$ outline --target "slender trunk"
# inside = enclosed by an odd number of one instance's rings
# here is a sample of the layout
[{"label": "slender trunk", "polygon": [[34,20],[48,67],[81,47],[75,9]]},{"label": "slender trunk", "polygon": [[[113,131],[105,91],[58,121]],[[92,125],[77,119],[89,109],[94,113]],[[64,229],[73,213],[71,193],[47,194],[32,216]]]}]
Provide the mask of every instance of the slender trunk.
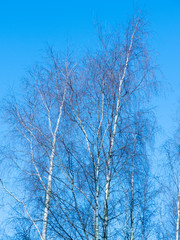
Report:
[{"label": "slender trunk", "polygon": [[142,226],[142,240],[146,239],[145,238],[145,232],[144,219],[144,213],[143,213]]},{"label": "slender trunk", "polygon": [[113,126],[113,130],[112,134],[110,138],[110,143],[108,157],[107,167],[106,184],[105,193],[104,208],[104,212],[103,231],[103,240],[107,240],[107,236],[108,220],[108,207],[110,190],[111,174],[111,169],[113,148],[116,132],[118,120],[119,111],[120,107],[121,97],[122,86],[125,78],[128,66],[130,59],[130,54],[132,49],[134,37],[137,30],[138,25],[139,21],[137,21],[136,25],[131,37],[130,42],[130,43],[127,54],[125,64],[122,75],[122,78],[120,72],[119,73],[119,84],[117,98],[116,106],[115,110],[115,114],[112,120],[112,122],[114,122]]},{"label": "slender trunk", "polygon": [[130,240],[133,240],[134,226],[134,173],[135,169],[134,162],[136,142],[136,136],[135,134],[133,141],[133,149],[132,164],[132,170],[131,185],[131,204],[130,215],[131,227],[131,231]]},{"label": "slender trunk", "polygon": [[[95,189],[96,193],[95,202],[95,240],[99,240],[99,173],[100,155],[101,147],[99,149],[99,141],[101,129],[102,124],[104,116],[104,84],[104,79],[102,79],[102,106],[101,117],[97,133],[97,144],[96,142],[97,148],[97,163],[95,167],[96,174],[95,179]],[[103,139],[101,139],[101,146],[103,145]]]},{"label": "slender trunk", "polygon": [[133,224],[134,224],[133,220],[133,216],[134,212],[132,208],[131,210],[131,233],[130,240],[133,240]]},{"label": "slender trunk", "polygon": [[143,206],[143,210],[142,225],[142,238],[140,239],[144,240],[145,238],[145,213],[146,209],[145,211],[146,207],[146,198],[145,191],[146,191],[144,188],[144,197]]},{"label": "slender trunk", "polygon": [[125,192],[125,225],[124,236],[124,240],[128,239],[127,238],[127,192]]},{"label": "slender trunk", "polygon": [[98,160],[96,172],[95,187],[96,194],[95,199],[95,240],[99,240],[99,160]]},{"label": "slender trunk", "polygon": [[[51,131],[53,139],[52,145],[52,149],[50,157],[50,166],[48,176],[48,187],[46,192],[45,203],[44,215],[43,222],[43,230],[42,232],[43,240],[46,240],[47,238],[47,229],[48,219],[49,209],[51,194],[52,181],[53,167],[54,155],[55,157],[56,140],[57,132],[59,128],[61,116],[62,116],[62,111],[64,104],[66,94],[67,86],[66,86],[64,90],[63,96],[62,103],[60,107],[60,109],[57,121],[56,126],[54,133],[53,133],[51,125],[50,113],[48,116],[49,116],[49,124]],[[67,80],[66,81],[67,83]]]},{"label": "slender trunk", "polygon": [[111,179],[109,173],[107,174],[106,183],[106,190],[105,194],[104,209],[104,215],[103,230],[103,240],[107,240],[107,235],[108,219],[108,207],[109,197],[110,183]]},{"label": "slender trunk", "polygon": [[133,170],[132,175],[131,190],[131,208],[130,213],[131,227],[131,235],[130,240],[133,240],[134,224],[134,159],[133,161]]},{"label": "slender trunk", "polygon": [[[65,100],[67,90],[67,86],[68,76],[66,76],[66,83],[65,88],[63,94],[62,102],[59,109],[59,114],[57,120],[56,126],[54,131],[53,133],[52,127],[50,114],[50,110],[46,107],[48,111],[48,117],[50,130],[52,134],[53,141],[52,142],[52,148],[50,158],[50,166],[48,176],[48,187],[46,192],[45,203],[44,215],[43,222],[43,229],[42,234],[43,240],[46,240],[47,238],[47,230],[48,218],[50,202],[51,194],[52,183],[53,165],[54,158],[55,154],[56,142],[56,138],[59,127],[62,114],[62,112]],[[66,72],[67,70],[67,65],[66,67]]]},{"label": "slender trunk", "polygon": [[[107,238],[108,219],[108,212],[109,194],[110,190],[111,172],[111,164],[112,156],[114,141],[116,133],[117,124],[118,118],[119,109],[120,105],[121,89],[123,81],[124,78],[121,78],[119,84],[118,97],[117,102],[115,115],[114,120],[113,130],[112,135],[110,139],[110,146],[108,156],[108,160],[106,168],[107,168],[106,183],[105,192],[104,209],[104,213],[103,230],[103,240],[106,240]],[[124,76],[125,78],[125,74],[124,72]]]},{"label": "slender trunk", "polygon": [[50,165],[48,179],[48,187],[46,192],[45,205],[44,213],[43,224],[43,230],[42,234],[43,240],[46,240],[47,238],[47,226],[48,220],[49,208],[51,193],[52,181],[53,167],[53,163],[55,151],[55,139],[54,142],[53,147],[50,159]]},{"label": "slender trunk", "polygon": [[178,196],[177,211],[177,215],[176,230],[176,240],[179,240],[179,233],[180,219],[180,179],[179,182]]}]

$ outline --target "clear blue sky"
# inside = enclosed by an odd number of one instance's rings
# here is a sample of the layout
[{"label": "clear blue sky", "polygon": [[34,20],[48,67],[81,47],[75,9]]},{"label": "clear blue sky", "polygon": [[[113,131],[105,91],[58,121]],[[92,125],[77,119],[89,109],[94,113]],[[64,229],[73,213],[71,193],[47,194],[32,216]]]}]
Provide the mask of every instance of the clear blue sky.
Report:
[{"label": "clear blue sky", "polygon": [[158,80],[163,82],[166,95],[155,98],[154,103],[157,107],[157,117],[166,134],[170,134],[174,124],[173,119],[176,115],[180,89],[180,0],[128,0],[94,1],[96,0],[86,1],[63,1],[59,0],[44,1],[40,0],[22,1],[7,1],[1,1],[0,8],[0,100],[7,94],[10,87],[16,88],[20,79],[25,75],[25,71],[36,62],[41,59],[41,56],[47,44],[54,46],[58,49],[65,49],[67,41],[78,46],[92,46],[95,36],[95,30],[93,24],[94,20],[98,20],[100,23],[112,25],[120,24],[138,8],[143,10],[147,16],[151,33],[151,46],[157,53],[157,62],[165,78],[158,74]]}]

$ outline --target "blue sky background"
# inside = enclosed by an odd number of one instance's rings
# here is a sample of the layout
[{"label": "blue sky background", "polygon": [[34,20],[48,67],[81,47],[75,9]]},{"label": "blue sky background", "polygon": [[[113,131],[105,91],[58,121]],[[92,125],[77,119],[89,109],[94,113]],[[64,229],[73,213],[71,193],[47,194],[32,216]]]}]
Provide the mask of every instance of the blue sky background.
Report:
[{"label": "blue sky background", "polygon": [[143,11],[149,24],[151,49],[154,50],[156,61],[162,73],[158,72],[156,79],[162,83],[160,95],[153,99],[157,121],[161,129],[157,136],[156,147],[158,148],[167,138],[167,136],[171,136],[177,125],[176,117],[180,108],[180,9],[180,0],[126,0],[113,0],[109,1],[105,0],[78,1],[63,1],[59,0],[44,1],[40,0],[22,1],[0,1],[0,101],[7,95],[11,89],[19,92],[19,84],[29,67],[42,59],[43,52],[48,45],[53,46],[58,50],[65,50],[68,42],[77,49],[83,47],[94,47],[96,36],[96,32],[94,26],[96,20],[105,25],[116,26],[122,23],[125,23],[128,18],[139,9]]}]

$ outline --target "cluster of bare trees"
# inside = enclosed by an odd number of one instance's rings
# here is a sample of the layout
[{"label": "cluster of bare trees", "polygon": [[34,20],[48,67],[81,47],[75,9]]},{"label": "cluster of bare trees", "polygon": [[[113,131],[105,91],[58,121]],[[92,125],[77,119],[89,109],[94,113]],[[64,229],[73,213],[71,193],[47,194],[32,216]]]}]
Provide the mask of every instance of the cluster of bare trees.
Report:
[{"label": "cluster of bare trees", "polygon": [[152,233],[153,200],[155,195],[150,167],[151,158],[148,154],[148,145],[151,141],[154,128],[154,117],[147,107],[147,103],[154,88],[153,69],[146,46],[146,37],[142,18],[136,18],[129,25],[124,35],[115,33],[105,36],[98,30],[99,40],[101,47],[94,53],[89,53],[81,60],[75,61],[69,53],[64,57],[50,51],[48,63],[35,67],[26,80],[24,88],[24,95],[18,100],[12,98],[6,102],[5,118],[11,131],[12,143],[11,157],[6,156],[13,161],[21,183],[16,189],[16,181],[11,191],[6,185],[1,179],[2,187],[12,198],[17,205],[15,223],[17,230],[12,239],[39,239],[43,240],[54,239],[80,239],[109,240],[122,239],[126,240],[141,239],[151,239]]},{"label": "cluster of bare trees", "polygon": [[159,238],[165,240],[165,239],[170,240],[174,239],[179,240],[180,238],[180,162],[180,146],[179,144],[180,140],[179,129],[180,131],[179,127],[176,132],[172,138],[167,141],[166,142],[164,146],[165,158],[164,164],[165,166],[165,175],[164,173],[162,188],[163,186],[163,193],[162,197],[163,201],[162,207],[160,208],[161,212],[160,216],[161,222],[161,230],[159,233]]}]

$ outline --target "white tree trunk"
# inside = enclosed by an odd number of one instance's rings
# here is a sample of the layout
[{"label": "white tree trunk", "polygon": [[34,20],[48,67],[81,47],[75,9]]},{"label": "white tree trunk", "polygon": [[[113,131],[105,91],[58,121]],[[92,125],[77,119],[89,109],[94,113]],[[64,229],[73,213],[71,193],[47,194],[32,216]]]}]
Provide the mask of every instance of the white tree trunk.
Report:
[{"label": "white tree trunk", "polygon": [[95,178],[96,184],[95,182],[96,186],[94,187],[96,187],[95,192],[96,190],[95,205],[95,240],[99,240],[99,162],[96,170],[96,180]]},{"label": "white tree trunk", "polygon": [[105,194],[104,209],[104,215],[103,230],[103,240],[106,240],[107,239],[107,235],[108,219],[108,209],[109,197],[110,183],[111,179],[109,174],[108,172],[106,179],[106,189]]},{"label": "white tree trunk", "polygon": [[139,22],[137,21],[135,28],[131,36],[130,44],[128,50],[126,58],[126,60],[122,76],[121,78],[120,73],[119,74],[119,86],[118,91],[117,100],[114,118],[113,130],[112,135],[110,141],[110,146],[108,156],[107,170],[106,181],[105,197],[104,204],[104,213],[103,232],[103,240],[107,240],[107,236],[108,218],[108,210],[109,194],[110,190],[111,174],[111,164],[113,148],[116,132],[118,120],[118,117],[120,106],[121,97],[122,85],[124,81],[126,74],[126,73],[130,58],[130,54],[132,49],[135,32],[137,31],[137,27]]},{"label": "white tree trunk", "polygon": [[53,164],[55,149],[55,145],[54,145],[51,156],[50,161],[50,166],[48,178],[48,186],[46,194],[45,203],[44,215],[43,222],[43,230],[42,234],[43,240],[46,240],[47,238],[47,226],[48,220],[49,206],[51,194],[52,179],[53,169]]},{"label": "white tree trunk", "polygon": [[103,78],[102,87],[102,105],[101,118],[98,129],[97,136],[97,163],[95,167],[96,174],[95,185],[96,196],[95,199],[95,240],[99,240],[99,170],[100,158],[100,154],[101,148],[103,144],[103,139],[101,139],[101,144],[99,148],[99,144],[100,132],[103,120],[104,114],[104,84],[104,80]]},{"label": "white tree trunk", "polygon": [[124,236],[124,240],[128,239],[127,238],[127,190],[125,193],[125,223]]},{"label": "white tree trunk", "polygon": [[[43,224],[43,229],[42,234],[43,240],[46,240],[47,238],[47,232],[48,218],[50,202],[51,194],[52,183],[53,167],[53,163],[55,154],[56,142],[56,138],[59,127],[62,114],[62,111],[64,104],[67,88],[67,85],[65,86],[62,102],[60,106],[59,113],[55,129],[53,133],[51,121],[50,112],[48,108],[47,107],[48,113],[48,117],[50,130],[52,134],[53,141],[52,142],[52,148],[50,158],[50,165],[48,175],[48,187],[46,192],[45,203],[44,213]],[[66,79],[66,83],[67,84],[67,82],[68,79]]]},{"label": "white tree trunk", "polygon": [[131,233],[130,240],[133,240],[134,234],[133,236],[134,232],[134,179],[135,163],[135,158],[134,160],[135,155],[136,141],[136,135],[134,135],[133,138],[133,149],[132,164],[132,170],[131,185],[131,207],[130,212],[131,228]]},{"label": "white tree trunk", "polygon": [[132,174],[131,189],[131,208],[130,212],[131,226],[131,233],[130,240],[133,240],[134,226],[134,158],[133,160],[133,170]]},{"label": "white tree trunk", "polygon": [[179,181],[178,196],[177,210],[177,214],[176,229],[176,240],[179,240],[179,233],[180,219],[180,179]]}]

